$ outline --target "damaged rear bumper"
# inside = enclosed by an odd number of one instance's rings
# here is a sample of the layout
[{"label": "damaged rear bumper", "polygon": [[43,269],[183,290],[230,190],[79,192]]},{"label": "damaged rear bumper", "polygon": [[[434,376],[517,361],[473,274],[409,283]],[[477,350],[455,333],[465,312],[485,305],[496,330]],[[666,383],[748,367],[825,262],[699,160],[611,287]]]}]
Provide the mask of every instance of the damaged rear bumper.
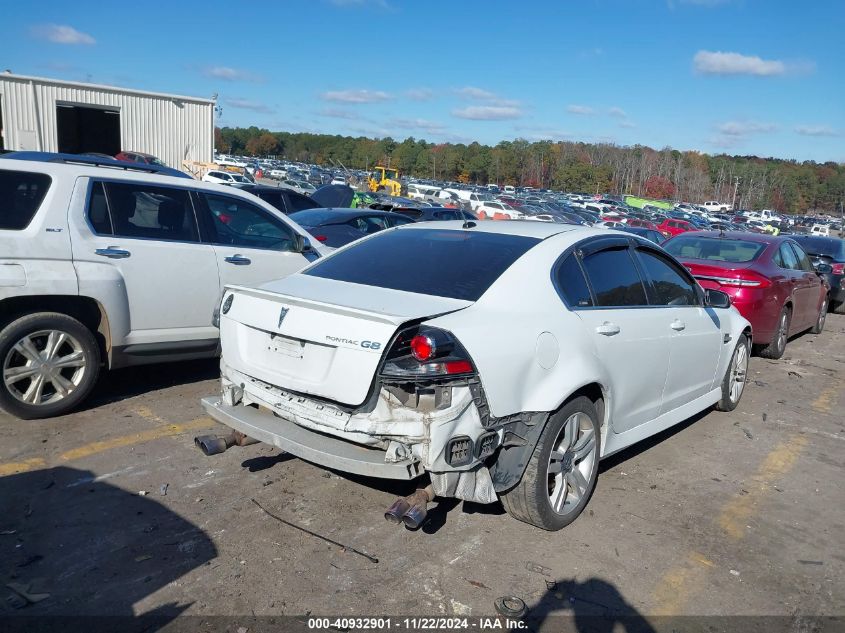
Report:
[{"label": "damaged rear bumper", "polygon": [[316,432],[274,415],[268,411],[239,405],[225,405],[219,397],[202,398],[202,405],[209,416],[221,423],[261,442],[272,445],[303,459],[330,468],[349,473],[388,479],[413,480],[425,471],[419,461],[410,459],[392,463],[385,462],[385,451],[366,447]]}]

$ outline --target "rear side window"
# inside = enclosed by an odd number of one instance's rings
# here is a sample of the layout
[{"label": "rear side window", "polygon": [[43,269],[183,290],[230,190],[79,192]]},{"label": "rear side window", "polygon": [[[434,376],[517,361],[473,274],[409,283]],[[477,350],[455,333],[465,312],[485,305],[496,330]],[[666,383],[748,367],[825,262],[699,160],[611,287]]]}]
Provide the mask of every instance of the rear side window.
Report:
[{"label": "rear side window", "polygon": [[621,248],[602,251],[586,256],[583,261],[585,271],[594,290],[597,306],[606,307],[642,306],[648,304],[643,284],[627,248]]},{"label": "rear side window", "polygon": [[198,230],[188,190],[165,187],[158,187],[135,183],[95,182],[92,186],[87,209],[87,217],[95,233],[120,237],[189,242],[198,242]]},{"label": "rear side window", "polygon": [[2,170],[0,174],[0,230],[22,230],[28,226],[41,204],[51,184],[51,178],[45,174],[18,171]]},{"label": "rear side window", "polygon": [[555,280],[558,289],[568,304],[573,308],[593,306],[593,302],[582,270],[574,255],[569,255],[560,263],[555,272]]},{"label": "rear side window", "polygon": [[497,279],[520,257],[540,241],[535,238],[494,233],[433,229],[406,229],[389,231],[355,244],[319,262],[303,274],[358,284],[471,301],[477,301]]},{"label": "rear side window", "polygon": [[698,298],[694,285],[671,263],[657,254],[644,250],[638,250],[645,273],[651,281],[655,295],[653,303],[657,305],[678,306],[693,306],[699,304]]}]

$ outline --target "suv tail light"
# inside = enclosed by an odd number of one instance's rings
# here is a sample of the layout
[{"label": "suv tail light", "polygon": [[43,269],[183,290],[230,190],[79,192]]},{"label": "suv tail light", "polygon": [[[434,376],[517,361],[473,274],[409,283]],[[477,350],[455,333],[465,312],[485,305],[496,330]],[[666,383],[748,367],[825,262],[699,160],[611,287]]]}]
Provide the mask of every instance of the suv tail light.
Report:
[{"label": "suv tail light", "polygon": [[382,376],[390,378],[420,378],[468,375],[475,373],[475,367],[465,349],[449,331],[427,326],[415,326],[400,331],[387,353],[381,372]]},{"label": "suv tail light", "polygon": [[845,263],[836,263],[832,265],[832,275],[845,275]]}]

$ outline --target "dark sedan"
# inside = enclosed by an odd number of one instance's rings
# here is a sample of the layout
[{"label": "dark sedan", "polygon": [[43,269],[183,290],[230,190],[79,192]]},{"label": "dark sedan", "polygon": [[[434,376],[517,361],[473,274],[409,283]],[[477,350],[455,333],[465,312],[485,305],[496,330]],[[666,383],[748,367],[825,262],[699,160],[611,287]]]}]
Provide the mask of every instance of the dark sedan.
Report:
[{"label": "dark sedan", "polygon": [[396,226],[413,222],[411,218],[397,213],[380,211],[369,209],[330,208],[318,208],[300,211],[289,214],[290,218],[314,236],[316,240],[326,246],[338,248],[373,233]]},{"label": "dark sedan", "polygon": [[400,214],[409,218],[416,222],[456,220],[478,220],[477,216],[471,212],[460,209],[441,207],[423,207],[419,208],[401,207],[393,208],[393,213]]},{"label": "dark sedan", "polygon": [[[838,238],[803,235],[793,235],[792,239],[802,246],[809,256],[814,266],[827,280],[830,286],[830,296],[829,307],[831,311],[838,313],[845,313],[845,285],[842,280],[845,276],[845,240]],[[826,266],[830,267],[829,271]]]}]

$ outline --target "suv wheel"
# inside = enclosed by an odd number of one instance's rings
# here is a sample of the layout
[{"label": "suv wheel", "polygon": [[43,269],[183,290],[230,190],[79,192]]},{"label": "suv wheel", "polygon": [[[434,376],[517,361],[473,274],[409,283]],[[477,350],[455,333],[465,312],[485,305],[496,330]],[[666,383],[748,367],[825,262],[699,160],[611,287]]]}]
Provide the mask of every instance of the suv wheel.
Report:
[{"label": "suv wheel", "polygon": [[99,347],[91,331],[76,319],[63,314],[46,312],[23,316],[11,322],[0,331],[0,407],[21,419],[36,419],[60,415],[72,409],[88,395],[96,382],[100,363]]},{"label": "suv wheel", "polygon": [[546,530],[559,530],[573,522],[581,513],[589,500],[595,486],[598,474],[600,430],[596,408],[588,398],[582,396],[572,400],[550,418],[540,437],[524,474],[518,485],[500,497],[506,510],[515,518]]}]

